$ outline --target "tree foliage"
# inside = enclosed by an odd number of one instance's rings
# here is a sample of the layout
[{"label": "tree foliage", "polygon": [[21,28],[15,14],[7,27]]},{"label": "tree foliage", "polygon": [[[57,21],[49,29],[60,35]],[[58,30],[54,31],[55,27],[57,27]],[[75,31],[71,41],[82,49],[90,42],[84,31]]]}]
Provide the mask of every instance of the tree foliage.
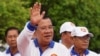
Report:
[{"label": "tree foliage", "polygon": [[25,4],[28,4],[28,2],[26,2],[18,0],[14,1],[16,0],[1,0],[3,1],[0,0],[0,37],[1,35],[0,39],[4,38],[4,35],[5,29],[11,26],[14,26],[19,28],[20,29],[24,28],[23,27],[24,24],[25,26],[25,22],[28,20],[29,16],[29,9],[25,7]]}]

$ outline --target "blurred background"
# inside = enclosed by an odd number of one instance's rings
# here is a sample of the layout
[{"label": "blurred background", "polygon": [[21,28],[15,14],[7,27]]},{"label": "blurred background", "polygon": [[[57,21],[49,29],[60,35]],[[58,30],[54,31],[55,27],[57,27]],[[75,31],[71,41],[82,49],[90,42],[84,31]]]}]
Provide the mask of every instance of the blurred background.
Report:
[{"label": "blurred background", "polygon": [[11,26],[13,26],[17,27],[21,30],[22,30],[25,24],[25,21],[26,23],[29,19],[30,11],[30,6],[31,8],[33,4],[37,1],[42,3],[42,10],[45,10],[46,11],[46,15],[47,15],[52,19],[54,27],[55,33],[54,40],[57,41],[60,39],[59,29],[61,24],[66,21],[71,21],[77,25],[78,26],[86,26],[89,30],[91,32],[95,35],[94,36],[92,39],[91,37],[89,49],[94,51],[98,53],[100,53],[100,0],[0,0],[0,51],[4,51],[7,46],[6,42],[5,44],[5,39],[4,32],[5,34],[5,29]]}]

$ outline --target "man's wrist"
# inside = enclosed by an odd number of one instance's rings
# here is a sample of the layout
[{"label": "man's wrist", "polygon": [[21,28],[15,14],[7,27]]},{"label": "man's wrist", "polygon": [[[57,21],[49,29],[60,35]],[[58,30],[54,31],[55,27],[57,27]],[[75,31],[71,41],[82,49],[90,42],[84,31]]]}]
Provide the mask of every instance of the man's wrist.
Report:
[{"label": "man's wrist", "polygon": [[32,31],[36,30],[37,26],[36,25],[32,25],[30,22],[27,24],[27,28],[31,31]]}]

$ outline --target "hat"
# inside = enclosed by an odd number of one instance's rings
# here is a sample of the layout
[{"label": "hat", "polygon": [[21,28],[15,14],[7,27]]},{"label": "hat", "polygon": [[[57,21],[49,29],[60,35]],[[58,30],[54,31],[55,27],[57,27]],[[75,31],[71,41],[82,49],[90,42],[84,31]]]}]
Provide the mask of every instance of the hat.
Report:
[{"label": "hat", "polygon": [[93,34],[91,33],[89,33],[88,29],[85,27],[75,27],[71,34],[73,36],[77,36],[82,37],[86,35],[90,35],[88,36],[93,37]]},{"label": "hat", "polygon": [[60,28],[60,34],[63,32],[67,31],[72,32],[75,26],[75,24],[71,22],[66,22],[62,24]]}]

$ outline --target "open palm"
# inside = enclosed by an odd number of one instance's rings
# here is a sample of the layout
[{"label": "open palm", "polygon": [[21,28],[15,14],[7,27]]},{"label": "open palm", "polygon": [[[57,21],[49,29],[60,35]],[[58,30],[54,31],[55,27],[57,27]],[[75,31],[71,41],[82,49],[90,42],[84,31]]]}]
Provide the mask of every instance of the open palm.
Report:
[{"label": "open palm", "polygon": [[42,12],[42,14],[40,14],[41,8],[41,4],[37,2],[36,2],[32,8],[31,9],[30,13],[31,13],[30,17],[30,21],[32,25],[34,25],[38,24],[38,23],[42,18],[43,20],[43,17],[45,13],[45,11]]}]

